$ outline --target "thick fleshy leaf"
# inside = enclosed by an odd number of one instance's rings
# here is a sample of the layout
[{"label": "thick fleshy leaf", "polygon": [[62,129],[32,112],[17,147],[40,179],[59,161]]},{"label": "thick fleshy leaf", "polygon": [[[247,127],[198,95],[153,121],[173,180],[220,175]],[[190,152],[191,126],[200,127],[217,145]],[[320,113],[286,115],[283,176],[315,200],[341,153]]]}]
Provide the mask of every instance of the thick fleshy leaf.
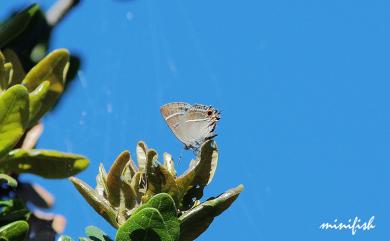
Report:
[{"label": "thick fleshy leaf", "polygon": [[173,200],[167,193],[162,193],[155,196],[147,203],[138,208],[131,216],[118,230],[115,241],[127,241],[150,240],[173,241],[179,240],[178,239],[180,231],[180,226],[177,217],[176,208]]},{"label": "thick fleshy leaf", "polygon": [[121,211],[125,214],[123,222],[127,220],[128,216],[128,211],[126,210],[132,210],[130,209],[134,208],[138,201],[138,194],[136,190],[134,188],[132,184],[132,179],[135,175],[136,170],[132,160],[131,157],[130,158],[122,172],[121,177],[121,193],[120,195]]},{"label": "thick fleshy leaf", "polygon": [[121,183],[122,183],[121,175],[127,163],[130,159],[130,155],[129,151],[125,151],[121,153],[120,153],[112,165],[109,172],[108,173],[107,177],[108,199],[111,204],[116,207],[118,207],[120,202]]},{"label": "thick fleshy leaf", "polygon": [[184,195],[182,203],[182,209],[186,210],[192,207],[194,201],[200,199],[203,195],[203,191],[204,187],[210,183],[214,175],[217,166],[218,156],[218,152],[217,147],[214,141],[210,140],[202,145],[199,155],[196,161],[192,161],[190,165],[190,170],[175,180],[182,196]]},{"label": "thick fleshy leaf", "polygon": [[[125,168],[122,172],[120,186],[120,193],[119,197],[120,197],[118,212],[118,216],[117,220],[119,224],[123,224],[130,216],[131,214],[131,210],[137,205],[138,199],[138,195],[131,184],[131,179],[125,177],[126,169],[127,165],[131,160],[131,156],[130,159]],[[130,173],[126,173],[129,174],[130,176]]]},{"label": "thick fleshy leaf", "polygon": [[36,4],[34,4],[9,19],[4,23],[0,24],[0,48],[3,48],[5,46],[22,32],[27,27],[30,22],[32,18],[39,10],[39,6]]},{"label": "thick fleshy leaf", "polygon": [[214,219],[215,217],[219,215],[229,207],[236,199],[243,189],[243,185],[240,185],[235,188],[229,190],[222,194],[216,198],[207,201],[199,205],[184,213],[179,219],[181,223],[180,228],[180,241],[191,241],[196,239],[199,235],[205,231]]},{"label": "thick fleshy leaf", "polygon": [[11,223],[4,226],[0,227],[0,240],[13,241],[21,241],[26,240],[29,227],[28,223],[25,221],[16,221]]},{"label": "thick fleshy leaf", "polygon": [[33,92],[36,88],[46,81],[50,83],[48,89],[44,95],[41,92],[40,96],[41,100],[39,101],[43,104],[40,105],[39,111],[36,111],[37,115],[30,119],[30,126],[35,124],[54,104],[63,91],[67,72],[69,65],[69,52],[64,49],[59,49],[50,53],[28,72],[23,81],[22,84],[26,86],[29,92]]},{"label": "thick fleshy leaf", "polygon": [[142,198],[142,202],[146,202],[150,198],[155,195],[159,193],[167,193],[172,196],[176,203],[178,204],[180,198],[179,194],[179,190],[177,186],[174,178],[167,169],[163,166],[156,162],[149,168],[152,170],[147,173],[147,190],[146,194]]},{"label": "thick fleshy leaf", "polygon": [[89,226],[85,228],[85,232],[87,236],[91,239],[95,241],[112,241],[112,239],[104,232],[100,229],[94,226]]},{"label": "thick fleshy leaf", "polygon": [[15,179],[8,175],[4,174],[0,174],[0,185],[3,182],[7,183],[8,186],[13,187],[15,188],[17,185],[17,181]]},{"label": "thick fleshy leaf", "polygon": [[65,178],[76,174],[82,171],[88,166],[89,162],[84,156],[79,155],[48,150],[37,150],[35,149],[31,150],[15,149],[7,154],[0,162],[0,169],[7,173],[31,173],[47,178]]},{"label": "thick fleshy leaf", "polygon": [[130,156],[130,160],[127,163],[122,173],[122,180],[126,180],[126,181],[130,182],[133,176],[134,176],[138,169],[135,165],[133,160]]},{"label": "thick fleshy leaf", "polygon": [[137,198],[137,200],[139,203],[141,199],[144,194],[145,194],[146,190],[142,190],[142,188],[140,188],[141,180],[141,178],[143,174],[144,173],[138,172],[132,177],[130,185],[132,186],[133,190],[135,190]]},{"label": "thick fleshy leaf", "polygon": [[48,100],[48,96],[50,88],[50,82],[48,81],[44,81],[33,91],[29,94],[30,105],[29,110],[29,125],[31,126],[36,124],[42,116],[46,113],[47,109],[47,105],[51,105],[52,104],[45,102]]},{"label": "thick fleshy leaf", "polygon": [[95,188],[99,195],[105,197],[103,198],[107,198],[108,189],[107,184],[107,174],[105,169],[102,163],[100,163],[99,168],[99,172],[96,178],[96,184],[97,182],[96,188]]},{"label": "thick fleshy leaf", "polygon": [[110,206],[109,202],[97,193],[97,191],[92,188],[87,184],[81,180],[77,178],[73,177],[70,177],[70,181],[73,183],[76,188],[88,203],[94,208],[96,212],[108,221],[113,227],[118,228],[119,226],[116,220],[116,213],[114,209]]},{"label": "thick fleshy leaf", "polygon": [[0,99],[0,159],[10,151],[17,143],[19,139],[23,134],[26,128],[28,121],[29,112],[28,114],[29,103],[28,94],[26,88],[20,85],[17,85],[10,88],[1,94]]},{"label": "thick fleshy leaf", "polygon": [[25,77],[22,83],[30,92],[36,89],[41,83],[45,81],[49,81],[51,85],[51,89],[53,92],[60,93],[63,91],[67,70],[69,63],[69,52],[65,49],[57,49],[50,53],[29,71]]},{"label": "thick fleshy leaf", "polygon": [[141,141],[137,143],[136,150],[137,159],[139,171],[145,172],[147,159],[146,154],[147,156],[148,149],[147,145],[142,141]]},{"label": "thick fleshy leaf", "polygon": [[124,204],[124,207],[128,210],[132,208],[136,205],[137,201],[137,194],[129,182],[125,181],[124,180],[121,184],[121,198],[120,202]]}]

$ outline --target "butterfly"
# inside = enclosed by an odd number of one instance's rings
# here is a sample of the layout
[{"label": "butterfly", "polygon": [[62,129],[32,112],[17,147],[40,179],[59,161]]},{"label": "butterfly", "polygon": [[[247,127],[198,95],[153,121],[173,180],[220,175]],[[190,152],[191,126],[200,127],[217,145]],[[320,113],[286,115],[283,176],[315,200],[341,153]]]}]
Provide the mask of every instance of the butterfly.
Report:
[{"label": "butterfly", "polygon": [[185,149],[193,149],[196,153],[201,145],[207,140],[214,138],[216,135],[214,132],[216,125],[220,118],[220,112],[211,106],[199,104],[192,105],[184,102],[171,102],[160,107],[160,111],[168,126],[179,140],[185,145]]}]

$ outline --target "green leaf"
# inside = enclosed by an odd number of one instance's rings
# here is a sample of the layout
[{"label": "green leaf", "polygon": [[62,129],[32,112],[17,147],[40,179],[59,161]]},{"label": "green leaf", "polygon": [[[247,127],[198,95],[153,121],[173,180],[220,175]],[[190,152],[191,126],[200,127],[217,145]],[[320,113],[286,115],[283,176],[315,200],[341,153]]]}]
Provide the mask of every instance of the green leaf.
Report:
[{"label": "green leaf", "polygon": [[89,226],[85,228],[85,232],[88,237],[92,240],[97,241],[112,241],[107,234],[100,229],[94,226]]},{"label": "green leaf", "polygon": [[29,94],[30,103],[29,112],[30,112],[29,116],[29,120],[30,126],[38,122],[41,117],[45,114],[47,110],[47,106],[51,104],[46,102],[48,99],[48,95],[50,86],[50,82],[48,81],[44,81],[33,91]]},{"label": "green leaf", "polygon": [[121,205],[120,205],[124,211],[132,209],[137,203],[136,201],[137,199],[137,194],[136,192],[128,181],[122,181],[121,185],[120,202]]},{"label": "green leaf", "polygon": [[4,174],[0,174],[0,183],[4,182],[2,181],[4,180],[7,184],[9,186],[15,188],[17,185],[17,181],[15,179],[8,175]]},{"label": "green leaf", "polygon": [[125,176],[126,172],[126,168],[131,160],[130,152],[124,151],[118,156],[112,165],[106,179],[106,188],[107,198],[112,206],[118,207],[118,213],[117,222],[121,224],[125,222],[128,217],[127,211],[133,208],[136,204],[136,198],[137,196],[134,190],[130,184],[131,179],[127,180]]},{"label": "green leaf", "polygon": [[113,227],[118,228],[119,226],[116,220],[116,214],[115,210],[111,207],[109,202],[102,196],[100,196],[97,192],[97,191],[92,188],[87,184],[79,179],[78,179],[74,177],[70,177],[70,180],[74,185],[79,192],[90,205],[94,208],[96,212],[108,221]]},{"label": "green leaf", "polygon": [[0,25],[0,48],[3,48],[5,46],[16,37],[24,31],[29,24],[34,15],[39,11],[39,7],[36,3],[21,12],[15,15]]},{"label": "green leaf", "polygon": [[62,235],[56,240],[59,241],[73,241],[73,240],[70,236]]},{"label": "green leaf", "polygon": [[165,225],[168,230],[169,233],[173,240],[175,240],[177,236],[178,237],[180,232],[179,221],[177,217],[177,211],[175,203],[173,199],[170,194],[164,193],[159,193],[151,198],[148,202],[144,204],[134,212],[136,213],[143,209],[144,208],[148,208],[148,207],[157,209],[161,215],[164,221]]},{"label": "green leaf", "polygon": [[175,204],[172,198],[167,193],[161,193],[149,199],[149,202],[138,208],[131,216],[118,230],[115,241],[133,241],[148,240],[177,241],[180,233],[180,225],[177,216]]},{"label": "green leaf", "polygon": [[113,206],[118,207],[119,205],[120,199],[120,195],[122,182],[121,175],[127,163],[130,159],[130,155],[129,151],[125,151],[121,153],[120,153],[112,165],[108,174],[107,177],[108,199]]},{"label": "green leaf", "polygon": [[243,189],[243,185],[240,185],[235,188],[229,190],[222,194],[216,198],[212,199],[201,204],[184,213],[184,214],[179,217],[181,223],[180,228],[180,241],[191,241],[195,239],[202,233],[207,229],[216,216],[220,215],[223,211],[227,209],[236,199]]},{"label": "green leaf", "polygon": [[34,125],[54,104],[63,91],[66,78],[66,74],[69,66],[69,52],[64,49],[59,49],[50,53],[35,66],[29,71],[22,82],[22,84],[26,86],[29,92],[34,91],[42,82],[47,81],[50,83],[49,89],[41,101],[43,104],[37,113],[40,115],[34,117],[30,122],[30,126]]},{"label": "green leaf", "polygon": [[82,171],[88,166],[89,162],[84,156],[79,155],[48,150],[35,150],[37,149],[30,150],[16,149],[8,153],[9,154],[0,161],[0,169],[6,173],[30,173],[38,175],[45,178],[65,178],[76,174]]},{"label": "green leaf", "polygon": [[26,239],[29,228],[28,222],[24,221],[16,221],[2,227],[0,227],[0,240],[11,241],[22,241]]},{"label": "green leaf", "polygon": [[136,214],[132,215],[125,224],[120,227],[116,235],[115,241],[170,241],[172,240],[164,224],[163,218],[160,214],[157,209],[151,208],[145,208]]},{"label": "green leaf", "polygon": [[210,183],[214,175],[217,166],[218,158],[218,150],[216,144],[213,140],[209,140],[204,143],[201,147],[201,149],[196,161],[192,161],[190,164],[190,170],[175,180],[182,196],[184,195],[182,202],[182,208],[186,210],[192,207],[195,200],[199,200],[203,195],[204,187]]},{"label": "green leaf", "polygon": [[28,121],[28,115],[29,101],[27,92],[26,88],[20,85],[15,85],[7,90],[1,94],[0,99],[0,159],[10,151],[17,143],[20,138],[23,134],[27,125]]}]

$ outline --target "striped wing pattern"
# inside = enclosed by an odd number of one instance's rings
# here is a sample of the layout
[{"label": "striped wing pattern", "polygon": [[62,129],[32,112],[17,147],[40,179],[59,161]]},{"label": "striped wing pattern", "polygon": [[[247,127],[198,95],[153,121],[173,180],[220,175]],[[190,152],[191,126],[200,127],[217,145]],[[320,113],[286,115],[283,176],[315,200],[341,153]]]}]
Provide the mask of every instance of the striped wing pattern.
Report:
[{"label": "striped wing pattern", "polygon": [[186,149],[190,148],[196,151],[200,147],[203,142],[216,136],[214,132],[217,123],[220,118],[220,112],[213,107],[199,104],[191,105],[184,102],[173,102],[161,106],[160,111],[167,124],[178,139],[184,143]]}]

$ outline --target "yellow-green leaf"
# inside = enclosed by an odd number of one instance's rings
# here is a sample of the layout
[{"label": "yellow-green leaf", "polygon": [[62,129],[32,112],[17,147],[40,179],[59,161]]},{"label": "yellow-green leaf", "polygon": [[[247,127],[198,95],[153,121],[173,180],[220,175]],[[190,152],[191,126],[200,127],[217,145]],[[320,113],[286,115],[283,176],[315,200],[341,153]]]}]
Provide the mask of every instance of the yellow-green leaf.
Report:
[{"label": "yellow-green leaf", "polygon": [[6,182],[8,186],[13,187],[15,188],[17,185],[17,181],[15,179],[8,175],[4,174],[0,174],[0,183],[4,182],[4,181]]},{"label": "yellow-green leaf", "polygon": [[23,85],[26,86],[29,92],[32,92],[45,81],[49,81],[50,85],[47,92],[44,97],[41,101],[43,104],[38,112],[40,114],[34,117],[30,123],[30,126],[34,125],[37,120],[54,105],[56,101],[63,91],[66,78],[66,74],[69,66],[69,54],[67,50],[63,49],[59,49],[50,53],[35,66],[29,71],[22,82]]},{"label": "yellow-green leaf", "polygon": [[157,153],[152,149],[148,151],[147,156],[146,172],[147,188],[146,194],[142,198],[142,202],[144,203],[150,199],[153,196],[159,193],[168,193],[174,199],[176,204],[178,204],[179,198],[179,191],[174,178],[168,170],[157,162]]},{"label": "yellow-green leaf", "polygon": [[47,178],[64,178],[69,177],[78,173],[85,169],[88,166],[89,162],[86,157],[79,155],[48,150],[35,150],[37,149],[30,150],[16,149],[12,151],[0,161],[0,170],[6,173],[31,173]]},{"label": "yellow-green leaf", "polygon": [[190,163],[190,170],[185,173],[181,176],[176,179],[176,182],[181,194],[184,198],[181,203],[183,205],[181,208],[187,209],[192,207],[194,201],[200,199],[203,195],[203,190],[206,185],[210,183],[214,175],[217,166],[218,156],[218,152],[217,147],[214,141],[210,140],[202,144],[200,152],[196,160]]},{"label": "yellow-green leaf", "polygon": [[180,228],[180,241],[191,241],[196,239],[199,235],[205,231],[214,219],[215,217],[219,215],[229,207],[236,199],[243,190],[243,185],[240,185],[235,188],[233,188],[220,195],[216,198],[207,201],[195,207],[181,215],[179,219],[181,223]]},{"label": "yellow-green leaf", "polygon": [[113,227],[118,228],[119,226],[116,220],[116,214],[115,210],[111,207],[108,201],[101,196],[92,188],[87,184],[81,180],[77,178],[74,177],[70,177],[70,181],[73,183],[76,188],[84,198],[95,210],[100,215],[108,221]]},{"label": "yellow-green leaf", "polygon": [[0,240],[13,241],[21,241],[26,240],[27,234],[28,234],[29,226],[27,222],[25,221],[15,221],[4,226],[0,227]]},{"label": "yellow-green leaf", "polygon": [[28,122],[29,114],[28,110],[29,106],[29,102],[28,95],[26,88],[20,85],[17,85],[10,88],[4,92],[0,96],[0,159],[10,151],[17,143],[19,139],[23,134],[26,128]]},{"label": "yellow-green leaf", "polygon": [[48,98],[48,95],[50,86],[50,82],[48,81],[44,81],[33,91],[29,94],[30,103],[29,112],[30,112],[29,117],[29,126],[32,126],[39,121],[40,118],[46,113],[47,109],[47,107],[51,105],[52,104],[45,101],[49,100],[50,102],[50,98]]},{"label": "yellow-green leaf", "polygon": [[125,151],[121,153],[120,153],[112,165],[108,173],[107,177],[108,199],[113,206],[118,207],[120,199],[121,183],[122,182],[121,177],[122,172],[124,169],[127,163],[130,159],[130,155],[129,151]]}]

